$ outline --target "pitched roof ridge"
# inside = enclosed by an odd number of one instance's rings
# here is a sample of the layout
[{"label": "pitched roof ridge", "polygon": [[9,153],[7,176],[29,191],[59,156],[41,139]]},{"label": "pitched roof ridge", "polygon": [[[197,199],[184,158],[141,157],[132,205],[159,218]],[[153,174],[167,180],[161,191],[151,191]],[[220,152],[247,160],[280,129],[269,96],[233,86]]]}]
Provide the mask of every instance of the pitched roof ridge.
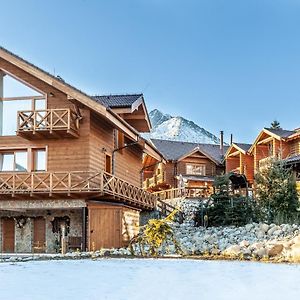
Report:
[{"label": "pitched roof ridge", "polygon": [[294,129],[290,129],[278,128],[265,127],[263,128],[267,130],[282,131],[286,131],[295,132],[295,130]]},{"label": "pitched roof ridge", "polygon": [[101,95],[99,94],[93,95],[90,97],[108,97],[113,96],[111,97],[124,96],[141,96],[144,94],[142,93],[121,93],[119,94],[109,94],[103,95],[105,94]]},{"label": "pitched roof ridge", "polygon": [[[151,140],[158,141],[169,142],[178,143],[194,145],[197,147],[197,146],[206,145],[219,147],[221,145],[219,144],[203,143],[194,142],[180,141],[168,139],[161,139],[155,138],[151,138]],[[225,147],[229,145],[224,145]]]},{"label": "pitched roof ridge", "polygon": [[54,79],[59,81],[75,90],[88,97],[90,98],[92,97],[85,92],[81,90],[69,83],[64,80],[61,76],[57,75],[56,76],[32,63],[20,56],[12,52],[1,46],[0,45],[0,50],[1,50],[14,57],[33,67],[43,73],[53,78]]}]

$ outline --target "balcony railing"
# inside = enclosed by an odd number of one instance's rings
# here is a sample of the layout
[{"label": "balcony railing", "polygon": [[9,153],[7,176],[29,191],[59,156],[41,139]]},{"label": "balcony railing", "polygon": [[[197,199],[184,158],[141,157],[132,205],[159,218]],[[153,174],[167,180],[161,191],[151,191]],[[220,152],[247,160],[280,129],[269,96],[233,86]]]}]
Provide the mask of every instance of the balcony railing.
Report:
[{"label": "balcony railing", "polygon": [[55,196],[59,195],[64,196],[79,196],[96,199],[103,197],[106,199],[110,196],[116,201],[121,201],[136,207],[148,209],[153,209],[156,204],[156,196],[113,175],[102,171],[98,172],[81,171],[77,172],[16,172],[0,172],[0,199],[7,199],[7,196],[20,197],[32,197],[36,195],[47,197]]},{"label": "balcony railing", "polygon": [[42,136],[50,135],[53,137],[78,137],[79,133],[79,119],[76,114],[71,109],[67,108],[68,109],[55,109],[37,110],[19,111],[17,118],[18,123],[17,130],[17,134],[27,138],[32,138]]},{"label": "balcony railing", "polygon": [[203,191],[206,188],[202,187],[188,187],[184,188],[174,188],[160,191],[152,193],[156,196],[157,196],[157,199],[162,201],[167,200],[171,200],[181,198],[193,198],[202,197]]},{"label": "balcony railing", "polygon": [[158,175],[154,175],[153,177],[149,178],[147,178],[143,183],[143,188],[146,189],[152,188],[160,184],[164,183],[165,179],[164,173],[162,173]]}]

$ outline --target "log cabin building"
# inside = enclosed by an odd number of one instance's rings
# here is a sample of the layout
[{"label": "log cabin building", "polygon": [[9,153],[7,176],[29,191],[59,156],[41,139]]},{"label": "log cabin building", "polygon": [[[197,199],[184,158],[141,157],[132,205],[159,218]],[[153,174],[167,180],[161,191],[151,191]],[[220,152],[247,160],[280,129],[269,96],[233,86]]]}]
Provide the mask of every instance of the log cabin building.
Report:
[{"label": "log cabin building", "polygon": [[232,143],[230,147],[228,149],[225,155],[226,174],[227,173],[232,173],[241,175],[245,175],[246,178],[250,187],[252,185],[254,181],[254,163],[253,165],[254,160],[253,155],[249,153],[249,149],[250,149],[252,145],[251,144],[239,143]]},{"label": "log cabin building", "polygon": [[[248,144],[232,143],[225,156],[226,170],[226,174],[231,172],[245,175],[250,187],[255,183],[254,174],[264,168],[275,158],[283,160],[289,166],[294,170],[297,180],[299,180],[300,162],[300,129],[291,130],[268,128],[264,128],[258,135],[253,144]],[[296,184],[299,188],[300,191],[300,184]]]},{"label": "log cabin building", "polygon": [[[60,77],[53,76],[3,48],[0,48],[0,252],[54,252],[61,248],[62,236],[67,242],[69,249],[94,250],[102,248],[120,247],[126,245],[131,237],[138,231],[140,210],[152,210],[156,204],[155,196],[142,189],[142,179],[143,157],[144,153],[158,161],[163,160],[160,154],[154,146],[141,137],[140,132],[148,132],[151,128],[143,94],[129,95],[90,96],[68,84]],[[6,85],[8,79],[16,81],[29,89],[31,94],[6,96]]]},{"label": "log cabin building", "polygon": [[165,140],[151,139],[152,143],[163,156],[166,161],[165,164],[153,161],[147,154],[144,163],[144,188],[152,192],[184,187],[188,192],[190,196],[201,197],[208,197],[213,191],[213,183],[215,176],[224,173],[225,169],[223,161],[223,153],[227,150],[228,146],[224,146],[209,144],[203,144]]}]

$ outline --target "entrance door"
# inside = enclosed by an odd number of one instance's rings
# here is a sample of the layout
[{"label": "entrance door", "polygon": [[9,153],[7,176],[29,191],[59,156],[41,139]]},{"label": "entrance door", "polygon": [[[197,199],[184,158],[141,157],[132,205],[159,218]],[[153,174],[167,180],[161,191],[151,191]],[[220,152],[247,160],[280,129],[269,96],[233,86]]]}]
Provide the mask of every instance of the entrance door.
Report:
[{"label": "entrance door", "polygon": [[46,233],[45,230],[46,230],[46,226],[45,219],[42,217],[38,217],[34,219],[34,235],[33,248],[34,252],[45,252]]},{"label": "entrance door", "polygon": [[6,253],[11,253],[15,251],[15,222],[13,218],[6,218],[2,220],[2,251]]},{"label": "entrance door", "polygon": [[93,208],[95,207],[89,209],[89,218],[90,240],[90,250],[99,250],[102,248],[116,248],[121,247],[121,208]]}]

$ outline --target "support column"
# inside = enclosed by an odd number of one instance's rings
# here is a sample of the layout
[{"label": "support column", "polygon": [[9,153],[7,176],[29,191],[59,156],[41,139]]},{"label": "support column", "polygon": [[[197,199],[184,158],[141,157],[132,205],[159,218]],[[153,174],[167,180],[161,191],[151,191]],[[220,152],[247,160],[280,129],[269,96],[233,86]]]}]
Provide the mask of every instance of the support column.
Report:
[{"label": "support column", "polygon": [[84,207],[82,209],[82,247],[81,251],[86,251],[87,249],[87,234],[86,236],[87,230],[87,209],[88,208]]}]

